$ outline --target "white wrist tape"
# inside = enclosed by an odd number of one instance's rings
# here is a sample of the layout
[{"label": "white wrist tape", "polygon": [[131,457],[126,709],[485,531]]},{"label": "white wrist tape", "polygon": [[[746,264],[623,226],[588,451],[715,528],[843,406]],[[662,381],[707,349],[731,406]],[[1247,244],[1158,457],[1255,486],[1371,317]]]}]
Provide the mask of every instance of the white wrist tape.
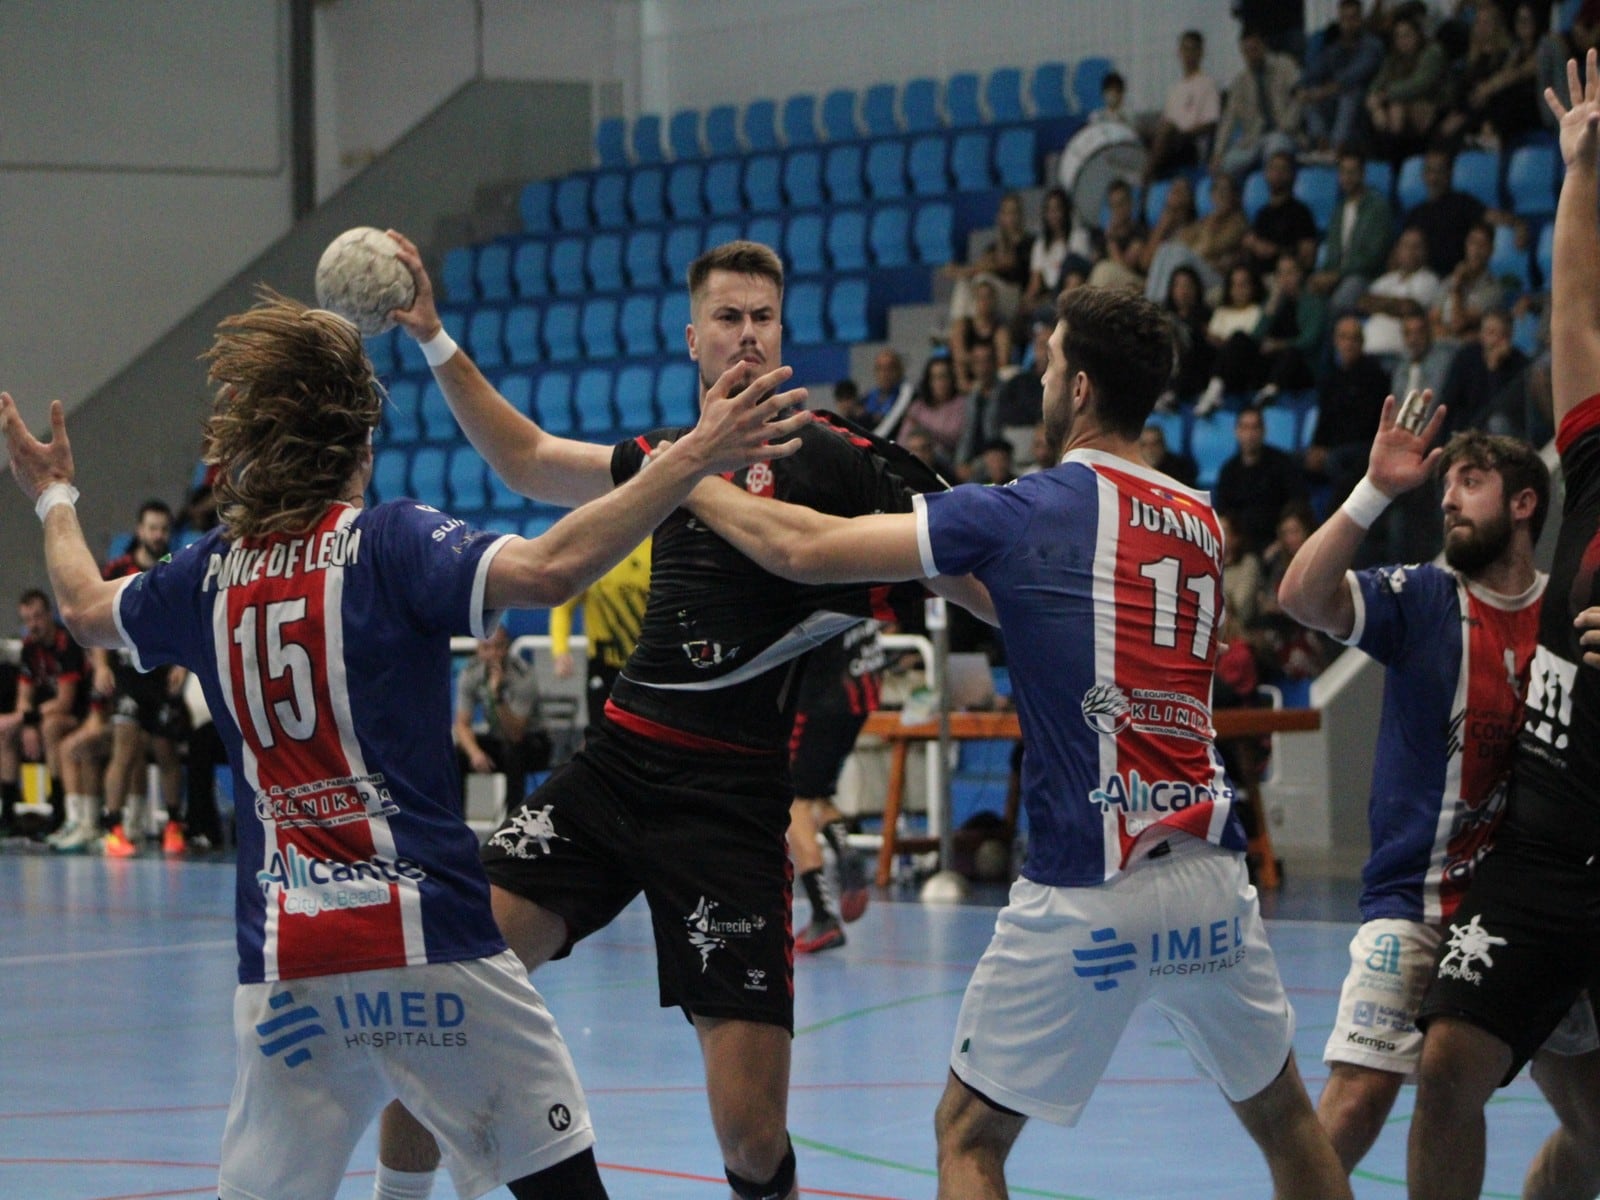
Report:
[{"label": "white wrist tape", "polygon": [[56,482],[49,485],[36,499],[35,512],[42,523],[48,512],[57,505],[63,504],[74,507],[80,495],[78,489],[64,482]]},{"label": "white wrist tape", "polygon": [[457,344],[445,329],[441,327],[440,331],[427,341],[419,342],[419,347],[429,367],[439,366],[450,359],[458,350]]},{"label": "white wrist tape", "polygon": [[1363,530],[1368,530],[1392,502],[1392,498],[1383,493],[1368,477],[1363,476],[1341,507],[1341,511]]}]

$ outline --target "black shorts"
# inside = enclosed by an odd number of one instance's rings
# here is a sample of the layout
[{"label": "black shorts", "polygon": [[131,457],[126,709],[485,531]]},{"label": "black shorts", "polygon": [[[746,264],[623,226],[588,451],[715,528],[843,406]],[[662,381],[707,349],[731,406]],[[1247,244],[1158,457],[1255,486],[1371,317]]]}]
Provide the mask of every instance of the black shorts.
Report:
[{"label": "black shorts", "polygon": [[694,1016],[732,1018],[793,1028],[792,869],[785,844],[791,794],[779,757],[741,758],[668,748],[608,725],[512,813],[482,849],[489,881],[564,918],[569,938],[556,957],[565,956],[576,942],[608,924],[642,891],[649,905],[657,950],[660,1003]]},{"label": "black shorts", "polygon": [[853,750],[867,717],[866,713],[853,713],[842,705],[808,712],[803,710],[796,714],[790,741],[791,771],[794,794],[798,797],[812,799],[830,798],[835,795],[842,765]]},{"label": "black shorts", "polygon": [[1510,1082],[1560,1023],[1583,988],[1600,988],[1600,856],[1580,848],[1581,840],[1558,840],[1539,830],[1519,828],[1509,815],[1492,849],[1479,864],[1472,883],[1455,915],[1446,924],[1433,979],[1421,1005],[1417,1023],[1422,1029],[1438,1015],[1464,1019],[1503,1040],[1512,1050],[1513,1060],[1502,1086]]},{"label": "black shorts", "polygon": [[162,668],[150,673],[140,673],[129,664],[115,667],[116,689],[111,708],[112,720],[116,722],[136,723],[146,733],[153,737],[181,740],[189,733],[189,721],[186,707],[181,698],[172,696],[167,689],[168,670]]}]

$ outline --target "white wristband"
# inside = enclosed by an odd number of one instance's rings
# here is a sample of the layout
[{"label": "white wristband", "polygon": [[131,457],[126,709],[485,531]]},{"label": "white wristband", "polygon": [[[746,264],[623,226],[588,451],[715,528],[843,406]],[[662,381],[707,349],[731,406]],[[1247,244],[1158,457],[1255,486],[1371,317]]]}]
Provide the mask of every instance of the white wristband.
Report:
[{"label": "white wristband", "polygon": [[442,326],[438,333],[428,340],[417,343],[429,367],[439,366],[450,359],[458,351],[458,345]]},{"label": "white wristband", "polygon": [[37,499],[35,509],[38,518],[43,522],[48,512],[57,505],[64,504],[75,507],[80,494],[78,490],[70,484],[58,481],[47,486]]},{"label": "white wristband", "polygon": [[1343,513],[1363,530],[1368,530],[1392,502],[1392,497],[1385,494],[1367,477],[1363,476],[1340,508]]}]

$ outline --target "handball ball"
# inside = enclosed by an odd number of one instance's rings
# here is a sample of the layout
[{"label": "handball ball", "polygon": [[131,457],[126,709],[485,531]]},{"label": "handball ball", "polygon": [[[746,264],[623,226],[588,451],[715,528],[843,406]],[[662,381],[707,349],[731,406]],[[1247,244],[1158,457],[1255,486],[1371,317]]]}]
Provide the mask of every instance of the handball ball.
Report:
[{"label": "handball ball", "polygon": [[390,315],[391,310],[409,308],[415,299],[415,282],[409,270],[397,257],[398,245],[381,230],[372,227],[355,227],[341,234],[328,245],[317,266],[315,284],[319,305],[351,321],[365,337],[381,334],[395,325]]}]

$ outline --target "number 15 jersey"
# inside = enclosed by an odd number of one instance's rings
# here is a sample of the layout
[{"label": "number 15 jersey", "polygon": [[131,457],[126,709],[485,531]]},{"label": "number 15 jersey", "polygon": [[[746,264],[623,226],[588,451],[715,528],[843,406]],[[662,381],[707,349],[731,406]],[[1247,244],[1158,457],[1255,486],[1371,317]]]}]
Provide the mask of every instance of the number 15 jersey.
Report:
[{"label": "number 15 jersey", "polygon": [[1241,851],[1246,842],[1214,741],[1210,701],[1221,606],[1222,533],[1206,496],[1120,457],[1079,449],[1057,466],[1001,487],[966,486],[914,498],[924,571],[930,574],[973,574],[988,587],[1004,632],[1024,745],[1022,795],[1031,828],[1024,876],[1047,886],[1086,886],[1112,879],[1127,866],[1148,831],[1147,846],[1173,830]]}]

